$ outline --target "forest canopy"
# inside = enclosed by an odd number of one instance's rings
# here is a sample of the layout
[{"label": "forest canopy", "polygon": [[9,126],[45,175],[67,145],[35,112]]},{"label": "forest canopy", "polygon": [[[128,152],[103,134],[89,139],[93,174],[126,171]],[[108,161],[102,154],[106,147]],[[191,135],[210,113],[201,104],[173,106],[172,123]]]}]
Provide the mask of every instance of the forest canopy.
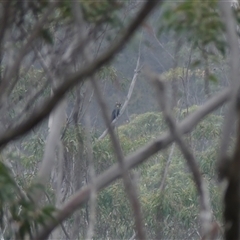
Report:
[{"label": "forest canopy", "polygon": [[198,0],[168,1],[105,0],[97,1],[81,0],[73,1],[10,0],[0,2],[0,213],[0,239],[198,239],[240,239],[240,169],[239,68],[239,37],[240,9],[238,1],[202,1]]}]

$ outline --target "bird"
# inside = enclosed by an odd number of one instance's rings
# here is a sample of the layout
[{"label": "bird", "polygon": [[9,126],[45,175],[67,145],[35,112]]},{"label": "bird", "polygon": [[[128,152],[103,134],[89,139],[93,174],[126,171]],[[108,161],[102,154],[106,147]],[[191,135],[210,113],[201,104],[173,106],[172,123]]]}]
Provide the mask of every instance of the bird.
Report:
[{"label": "bird", "polygon": [[116,102],[114,110],[112,112],[112,116],[111,120],[113,121],[119,116],[121,107],[123,105],[120,103]]}]

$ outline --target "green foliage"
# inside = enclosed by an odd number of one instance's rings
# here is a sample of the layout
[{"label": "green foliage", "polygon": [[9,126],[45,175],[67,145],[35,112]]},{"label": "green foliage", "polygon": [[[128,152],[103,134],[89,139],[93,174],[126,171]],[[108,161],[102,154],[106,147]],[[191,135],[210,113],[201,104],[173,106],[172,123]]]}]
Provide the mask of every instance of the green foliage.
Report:
[{"label": "green foliage", "polygon": [[24,68],[20,69],[19,75],[19,79],[16,84],[14,88],[12,93],[12,97],[13,101],[20,101],[24,99],[27,94],[29,94],[29,92],[31,88],[29,87],[35,87],[33,88],[39,87],[40,89],[43,85],[45,79],[46,79],[44,75],[44,71],[40,69],[37,69],[32,66],[31,65],[30,69],[26,69]]},{"label": "green foliage", "polygon": [[[19,72],[18,81],[10,87],[12,88],[11,94],[9,97],[9,103],[11,103],[11,107],[8,112],[10,120],[14,119],[17,121],[19,120],[19,116],[21,116],[23,109],[25,114],[31,109],[35,107],[38,102],[40,97],[45,97],[45,96],[50,94],[50,87],[45,85],[46,78],[43,70],[37,69],[32,66],[28,69],[22,67]],[[35,91],[39,94],[34,94],[34,90]]]},{"label": "green foliage", "polygon": [[[199,202],[195,184],[187,167],[184,159],[179,150],[175,149],[172,158],[165,184],[164,192],[160,192],[159,189],[168,157],[168,153],[162,153],[157,154],[149,161],[145,163],[136,169],[141,175],[139,186],[140,199],[144,216],[145,225],[148,233],[148,237],[155,239],[159,230],[165,239],[184,237],[189,229],[195,229],[198,223]],[[118,180],[117,182],[101,192],[98,198],[98,216],[96,238],[106,238],[107,235],[112,238],[130,238],[132,234],[133,224],[132,216],[129,208],[129,204],[124,193],[122,183]],[[219,115],[210,115],[191,133],[192,148],[209,189],[214,216],[219,220],[221,219],[221,195],[219,190],[214,181],[215,176],[216,140],[219,133],[222,119]],[[118,133],[122,148],[125,154],[129,154],[150,140],[161,134],[167,128],[160,113],[149,112],[141,115],[136,115],[129,124],[122,126],[118,128]],[[107,138],[95,144],[94,149],[95,159],[97,159],[96,168],[102,171],[114,163],[115,159],[112,152],[112,147],[108,138]],[[175,109],[176,114],[182,118],[186,117],[186,111]],[[189,114],[196,110],[198,106],[193,106],[188,109]],[[186,140],[189,141],[189,136]],[[170,226],[174,226],[174,229]]]},{"label": "green foliage", "polygon": [[11,235],[15,234],[14,238],[19,239],[24,239],[27,235],[31,236],[33,229],[39,228],[39,226],[46,224],[47,220],[53,219],[53,214],[55,211],[55,207],[47,205],[40,209],[38,209],[29,196],[34,192],[36,188],[40,187],[32,185],[32,187],[24,192],[16,183],[11,174],[11,172],[1,161],[0,164],[0,220],[1,226],[4,226],[6,219],[9,224],[5,226],[8,237],[14,237]]},{"label": "green foliage", "polygon": [[97,222],[99,223],[104,222],[104,229],[102,229],[103,224],[97,225],[96,236],[105,236],[107,228],[109,236],[114,236],[120,239],[126,239],[129,233],[132,232],[133,226],[133,221],[131,217],[131,211],[127,200],[125,194],[123,186],[120,180],[116,182],[118,183],[113,184],[107,189],[100,193],[98,197],[98,217]]},{"label": "green foliage", "polygon": [[107,79],[106,78],[113,82],[116,81],[117,77],[117,72],[116,68],[112,67],[103,67],[103,69],[102,67],[98,73],[99,77],[99,78],[103,79]]},{"label": "green foliage", "polygon": [[111,83],[115,85],[112,86],[116,86],[118,89],[120,85],[121,87],[121,89],[126,89],[127,83],[129,83],[129,81],[126,77],[125,78],[121,72],[118,72],[116,68],[111,66],[109,66],[101,68],[99,72],[98,71],[99,78],[103,80],[104,84],[107,80],[108,86],[110,82]]},{"label": "green foliage", "polygon": [[[161,231],[165,238],[173,238],[177,236],[184,236],[187,230],[195,227],[198,220],[199,204],[195,186],[192,180],[192,177],[179,150],[175,149],[172,158],[165,184],[165,188],[163,192],[159,192],[163,172],[165,168],[168,157],[168,152],[156,154],[149,161],[140,166],[134,171],[138,171],[141,175],[139,186],[140,199],[142,206],[148,237],[155,238],[160,226],[162,226]],[[98,209],[96,232],[96,238],[105,238],[108,236],[112,238],[126,239],[131,237],[134,223],[127,198],[126,198],[123,186],[120,180],[101,192],[98,197]],[[214,169],[216,154],[215,146],[216,138],[219,135],[222,118],[217,115],[211,115],[198,125],[191,135],[191,140],[195,155],[209,187],[214,215],[219,220],[221,215],[219,190],[214,183],[215,173]],[[141,146],[161,135],[167,129],[161,113],[149,112],[144,114],[132,116],[131,123],[121,126],[116,130],[124,153],[126,155],[133,152]],[[54,212],[54,208],[48,207],[36,210],[30,199],[26,198],[17,197],[15,191],[15,182],[11,187],[3,182],[7,189],[3,188],[5,204],[10,204],[12,213],[19,226],[18,236],[21,238],[27,234],[38,225],[44,224]],[[19,182],[23,187],[27,182],[31,183],[34,176],[34,166],[37,164],[36,159],[42,159],[44,144],[43,136],[35,134],[30,138],[24,140],[22,144],[25,154],[15,155],[14,151],[10,151],[7,156],[12,159],[14,158],[24,166],[25,171],[29,171],[23,182],[20,178]],[[95,169],[99,173],[105,170],[116,162],[111,143],[108,137],[93,144],[94,148]],[[81,124],[76,130],[76,126],[72,125],[68,127],[63,139],[67,154],[72,156],[72,158],[78,158],[79,144],[82,146],[82,158],[86,158],[84,144],[85,138]],[[198,106],[191,106],[186,110],[174,109],[176,115],[183,119],[187,114],[195,111]],[[171,225],[175,225],[175,230],[171,231]],[[34,189],[28,189],[27,192],[31,193]]]},{"label": "green foliage", "polygon": [[16,180],[21,187],[28,187],[32,184],[32,180],[36,177],[37,169],[38,165],[41,160],[43,156],[44,147],[45,145],[44,136],[40,134],[33,134],[24,139],[24,140],[20,141],[18,147],[11,147],[5,148],[2,154],[3,159],[6,159],[17,169],[18,175]]},{"label": "green foliage", "polygon": [[[175,149],[172,155],[164,190],[160,193],[159,188],[169,155],[168,153],[159,153],[152,157],[150,161],[133,170],[139,172],[141,176],[139,185],[140,199],[143,209],[148,234],[152,239],[156,238],[160,227],[164,237],[170,239],[183,236],[187,229],[196,229],[199,209],[198,197],[194,183],[180,151]],[[49,205],[39,209],[33,203],[30,196],[38,186],[32,186],[32,180],[35,175],[37,166],[43,155],[44,137],[34,132],[32,136],[22,139],[18,148],[7,149],[3,156],[13,162],[17,162],[23,170],[22,176],[16,176],[16,180],[11,176],[11,172],[0,161],[0,222],[3,226],[6,217],[8,223],[7,230],[11,238],[22,239],[46,223],[47,219],[52,219],[55,209]],[[187,44],[182,44],[182,57],[185,53],[185,48],[189,49],[198,47],[203,53],[208,46],[215,46],[224,56],[226,49],[226,44],[223,37],[224,27],[220,20],[217,8],[217,1],[186,0],[178,2],[171,2],[165,1],[160,21],[161,22],[160,31],[171,32],[179,39],[179,35],[183,36],[182,41],[187,39]],[[131,237],[133,230],[133,219],[121,180],[101,192],[98,197],[98,209],[96,238],[113,238],[126,239]],[[209,187],[214,214],[218,220],[221,212],[219,191],[214,182],[215,175],[216,141],[219,135],[222,118],[216,115],[212,115],[207,118],[186,138],[198,161],[200,168]],[[161,113],[148,112],[144,114],[132,116],[130,123],[118,128],[117,133],[125,156],[131,153],[163,133],[167,128]],[[91,24],[94,33],[102,29],[100,26],[121,24],[119,11],[124,5],[122,1],[112,0],[95,1],[79,0],[85,21]],[[20,70],[19,75],[19,80],[13,87],[12,95],[10,97],[11,104],[18,106],[9,110],[10,118],[18,117],[17,107],[26,104],[25,100],[32,89],[43,87],[45,80],[43,71],[31,68],[30,71]],[[32,0],[34,1],[11,1],[13,11],[16,17],[15,26],[29,31],[49,5],[51,1]],[[53,44],[56,31],[60,33],[68,26],[62,24],[72,22],[72,1],[62,0],[54,10],[47,23],[40,32],[40,39],[49,44]],[[85,136],[81,125],[77,126],[70,125],[64,135],[65,154],[71,159],[80,159],[86,162]],[[108,137],[103,140],[94,143],[94,157],[97,174],[103,171],[116,162],[111,143]],[[150,100],[152,93],[146,86],[145,80],[139,76],[139,91],[134,91],[129,107],[134,106],[136,111],[131,111],[139,114],[144,104],[145,109],[156,109],[156,103],[152,104]],[[193,65],[200,67],[194,70],[186,69],[185,67],[170,69],[161,75],[167,81],[186,74],[190,77],[196,76],[196,87],[204,76],[206,69],[201,69],[202,60],[199,51],[197,56],[193,56]],[[119,74],[115,67],[102,67],[98,74],[105,84],[108,80],[122,89],[128,84],[127,80],[119,81]],[[183,110],[175,109],[176,114],[182,119],[189,113],[193,112],[198,106],[193,106]],[[132,71],[134,59],[128,56],[123,64]],[[40,97],[49,94],[49,88],[45,88]],[[209,80],[216,81],[216,77],[210,71]],[[235,10],[236,16],[239,22],[239,10]],[[37,99],[35,99],[30,107],[34,108]],[[147,95],[149,105],[144,103]],[[21,45],[18,41],[16,45],[19,50]],[[112,33],[115,29],[111,29],[109,37]],[[8,25],[12,24],[11,18]],[[204,58],[205,62],[210,59]],[[27,188],[30,184],[32,188]],[[16,235],[12,236],[15,231]]]},{"label": "green foliage", "polygon": [[222,117],[218,116],[215,115],[210,117],[203,123],[198,124],[196,128],[196,131],[194,131],[193,136],[196,137],[196,140],[202,138],[200,139],[212,140],[217,139],[217,138],[220,134],[221,129]]},{"label": "green foliage", "polygon": [[217,9],[217,0],[209,1],[193,0],[186,0],[179,2],[174,3],[172,2],[165,2],[161,21],[162,25],[161,26],[160,31],[166,30],[167,31],[173,31],[177,34],[181,34],[185,36],[189,42],[196,46],[204,47],[210,44],[214,44],[217,49],[223,54],[225,53],[225,42],[223,36],[224,28],[219,16],[219,13]]},{"label": "green foliage", "polygon": [[[151,112],[136,116],[130,123],[119,127],[118,129],[118,133],[121,144],[122,149],[125,155],[126,155],[134,151],[141,146],[145,145],[149,140],[153,139],[161,132],[166,128],[165,124],[162,122],[162,118],[161,114],[157,113]],[[104,170],[116,162],[115,155],[114,156],[111,143],[109,137],[107,137],[102,140],[95,143],[94,146],[94,158],[98,160],[98,164],[96,166],[98,173]]]},{"label": "green foliage", "polygon": [[112,24],[113,24],[120,21],[119,20],[118,16],[114,14],[116,10],[120,9],[124,5],[120,2],[116,0],[92,1],[84,0],[80,1],[81,4],[85,19],[87,21],[91,23],[101,23],[108,22]]},{"label": "green foliage", "polygon": [[84,139],[85,141],[85,136],[83,132],[83,129],[81,124],[80,123],[77,127],[74,125],[68,127],[64,135],[63,141],[64,141],[66,147],[66,151],[72,153],[72,154],[76,154],[78,152],[79,146],[79,145],[83,145]]},{"label": "green foliage", "polygon": [[162,118],[161,114],[152,112],[147,112],[147,113],[135,116],[134,119],[131,120],[130,124],[125,125],[120,127],[119,130],[120,137],[122,135],[131,139],[138,139],[139,137],[143,137],[146,133],[150,135],[160,134],[158,133],[161,132],[166,129],[166,126],[162,119]]},{"label": "green foliage", "polygon": [[[179,150],[175,149],[173,153],[171,163],[168,169],[168,174],[166,179],[164,191],[160,193],[159,189],[166,164],[166,162],[169,157],[169,150],[155,155],[147,162],[135,169],[141,176],[139,186],[140,199],[149,238],[155,238],[160,230],[165,238],[184,237],[188,229],[194,229],[198,223],[199,203],[195,185],[192,180],[192,177]],[[121,180],[117,182],[101,192],[98,197],[96,236],[97,239],[106,237],[123,239],[130,238],[133,232],[133,228],[134,224],[131,211]],[[220,129],[222,118],[217,115],[211,115],[201,122],[191,134],[191,138],[186,137],[187,142],[190,142],[195,155],[205,179],[209,187],[214,216],[218,219],[220,219],[221,210],[220,206],[221,197],[213,179],[215,178],[216,138],[220,133]],[[132,153],[141,146],[161,135],[167,128],[161,113],[153,112],[149,112],[144,114],[132,116],[131,122],[116,129],[121,145],[123,151],[125,155]],[[27,198],[19,198],[19,201],[12,197],[13,192],[12,188],[6,185],[10,195],[3,200],[9,203],[13,200],[12,209],[15,218],[21,227],[19,232],[19,238],[29,233],[30,229],[35,229],[35,225],[44,224],[47,219],[52,216],[54,209],[40,209],[36,211],[36,206],[32,205],[31,201]],[[20,178],[19,182],[22,186],[26,185],[27,179],[30,184],[34,175],[34,166],[37,164],[36,159],[42,158],[44,144],[43,136],[35,134],[30,139],[26,139],[23,143],[25,155],[21,154],[15,156],[14,150],[6,156],[12,159],[14,158],[24,166],[25,171],[29,171],[23,182]],[[86,151],[84,146],[85,138],[82,126],[70,125],[64,135],[63,140],[67,154],[73,158],[79,158],[78,154],[80,145],[82,146],[81,155],[82,160],[86,158]],[[100,141],[96,141],[93,145],[95,163],[95,168],[98,174],[117,162],[108,136]],[[186,109],[174,109],[175,114],[182,119],[189,113],[194,112],[198,106],[193,106]],[[19,206],[21,206],[21,215],[18,214]],[[34,190],[28,189],[29,194]],[[174,231],[170,227],[174,225]]]}]

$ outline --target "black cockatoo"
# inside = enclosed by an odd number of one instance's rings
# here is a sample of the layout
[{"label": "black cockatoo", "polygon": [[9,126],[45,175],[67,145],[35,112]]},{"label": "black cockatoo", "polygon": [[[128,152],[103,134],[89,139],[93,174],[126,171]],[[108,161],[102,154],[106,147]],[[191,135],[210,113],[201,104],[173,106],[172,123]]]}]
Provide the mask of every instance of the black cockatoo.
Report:
[{"label": "black cockatoo", "polygon": [[112,112],[112,116],[111,120],[113,121],[115,119],[119,116],[121,107],[121,103],[116,103],[114,110]]}]

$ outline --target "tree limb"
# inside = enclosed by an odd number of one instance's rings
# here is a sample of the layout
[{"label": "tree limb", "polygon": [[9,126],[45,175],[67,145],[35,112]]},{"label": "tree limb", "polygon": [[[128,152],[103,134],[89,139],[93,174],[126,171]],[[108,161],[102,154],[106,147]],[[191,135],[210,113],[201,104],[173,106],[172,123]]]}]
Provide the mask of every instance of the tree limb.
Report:
[{"label": "tree limb", "polygon": [[231,85],[230,83],[231,91],[230,102],[225,114],[225,119],[221,141],[220,146],[218,160],[219,164],[227,158],[227,151],[230,144],[230,135],[234,125],[236,117],[236,100],[238,92],[240,86],[239,77],[239,68],[240,64],[239,57],[239,47],[238,38],[236,30],[236,24],[233,15],[232,11],[231,11],[229,2],[219,1],[219,5],[222,13],[222,21],[225,23],[228,43],[230,48],[230,61],[229,63],[231,68],[230,73]]},{"label": "tree limb", "polygon": [[[219,5],[222,12],[222,19],[225,24],[226,30],[227,40],[229,44],[230,50],[230,66],[231,90],[231,97],[228,110],[225,117],[225,121],[222,138],[221,144],[219,152],[219,169],[221,174],[220,178],[221,177],[227,180],[227,184],[224,199],[224,217],[225,223],[224,236],[226,240],[236,239],[240,240],[240,232],[239,228],[240,222],[240,99],[239,92],[240,88],[239,75],[239,68],[240,64],[239,55],[239,45],[237,33],[237,26],[236,21],[231,8],[229,2],[224,2],[220,1]],[[236,133],[236,139],[235,150],[233,155],[230,159],[227,155],[227,151],[230,144],[231,132],[236,121],[236,117],[238,117],[238,125]]]}]

